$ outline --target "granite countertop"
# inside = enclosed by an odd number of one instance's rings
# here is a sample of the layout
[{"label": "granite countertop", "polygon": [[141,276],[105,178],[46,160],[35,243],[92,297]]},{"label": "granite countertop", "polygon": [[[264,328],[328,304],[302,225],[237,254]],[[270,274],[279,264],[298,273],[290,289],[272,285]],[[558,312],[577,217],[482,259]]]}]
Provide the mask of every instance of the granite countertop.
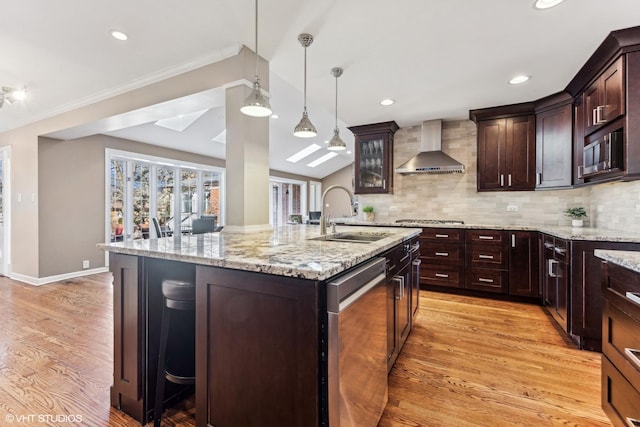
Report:
[{"label": "granite countertop", "polygon": [[637,273],[640,273],[640,251],[631,251],[609,250],[596,249],[594,252],[595,256],[607,261],[621,266],[631,270]]},{"label": "granite countertop", "polygon": [[610,242],[617,242],[640,243],[640,233],[633,233],[625,231],[613,230],[600,228],[584,227],[557,226],[537,225],[530,225],[480,224],[469,223],[461,224],[450,223],[430,224],[406,222],[398,223],[394,220],[369,222],[348,218],[337,218],[331,221],[333,221],[339,224],[345,224],[365,226],[366,225],[382,227],[391,227],[451,228],[474,229],[494,229],[514,231],[537,231],[567,240],[603,241]]},{"label": "granite countertop", "polygon": [[289,225],[266,232],[242,234],[238,233],[211,233],[195,235],[179,235],[157,239],[142,239],[125,242],[98,244],[99,248],[111,252],[194,263],[198,264],[314,280],[324,280],[373,257],[420,233],[422,229],[416,228],[349,227],[343,226],[336,227],[336,232],[357,231],[369,234],[388,234],[388,236],[376,241],[365,243],[355,243],[313,240],[308,240],[319,236],[319,225]]}]

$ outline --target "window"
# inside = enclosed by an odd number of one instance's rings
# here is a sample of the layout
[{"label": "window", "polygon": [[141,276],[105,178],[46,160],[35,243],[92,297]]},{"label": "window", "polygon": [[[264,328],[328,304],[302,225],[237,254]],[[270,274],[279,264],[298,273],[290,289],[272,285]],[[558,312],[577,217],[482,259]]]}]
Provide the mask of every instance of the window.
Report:
[{"label": "window", "polygon": [[150,226],[152,216],[157,218],[164,232],[171,234],[176,232],[191,233],[191,220],[204,215],[216,215],[217,223],[224,224],[223,186],[224,178],[224,169],[172,160],[107,149],[106,154],[108,176],[106,188],[108,208],[107,241],[120,241],[151,238],[155,237],[155,231]]},{"label": "window", "polygon": [[303,222],[307,216],[307,183],[303,181],[288,180],[283,178],[276,178],[272,177],[270,180],[270,225],[276,227],[292,223]]}]

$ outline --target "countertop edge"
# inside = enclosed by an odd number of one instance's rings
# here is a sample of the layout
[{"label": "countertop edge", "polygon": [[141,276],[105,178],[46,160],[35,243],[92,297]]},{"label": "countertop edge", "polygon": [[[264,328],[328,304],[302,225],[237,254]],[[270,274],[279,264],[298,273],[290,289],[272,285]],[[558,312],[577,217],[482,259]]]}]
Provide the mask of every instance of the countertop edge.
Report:
[{"label": "countertop edge", "polygon": [[604,260],[628,269],[640,274],[640,251],[630,251],[608,250],[597,249],[593,252],[595,256]]}]

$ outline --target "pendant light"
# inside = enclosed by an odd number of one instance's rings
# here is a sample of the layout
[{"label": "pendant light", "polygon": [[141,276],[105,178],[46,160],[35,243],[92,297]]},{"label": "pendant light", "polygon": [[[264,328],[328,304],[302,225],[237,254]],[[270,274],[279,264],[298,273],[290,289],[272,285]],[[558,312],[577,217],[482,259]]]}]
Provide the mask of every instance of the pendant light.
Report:
[{"label": "pendant light", "polygon": [[308,118],[306,97],[307,79],[307,55],[306,57],[307,48],[313,41],[313,36],[309,34],[303,33],[298,36],[298,40],[304,49],[304,108],[302,118],[298,125],[294,128],[294,136],[305,138],[313,137],[317,135],[317,131],[315,127]]},{"label": "pendant light", "polygon": [[327,149],[333,151],[341,151],[346,149],[346,145],[344,141],[340,138],[339,134],[338,121],[337,111],[338,97],[338,79],[343,73],[343,69],[338,67],[331,69],[331,74],[335,77],[336,81],[335,111],[335,125],[334,134],[329,143]]},{"label": "pendant light", "polygon": [[245,100],[240,110],[244,114],[255,117],[266,117],[271,115],[272,111],[268,99],[262,94],[262,90],[259,82],[258,69],[259,56],[258,53],[258,0],[255,0],[255,48],[256,62],[254,86],[249,96]]}]

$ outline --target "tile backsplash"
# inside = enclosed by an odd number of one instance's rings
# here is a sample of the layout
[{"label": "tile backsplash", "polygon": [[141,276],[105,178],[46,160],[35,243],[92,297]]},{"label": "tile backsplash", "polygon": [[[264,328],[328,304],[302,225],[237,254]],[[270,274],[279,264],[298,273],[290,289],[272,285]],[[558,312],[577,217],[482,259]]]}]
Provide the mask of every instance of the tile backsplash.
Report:
[{"label": "tile backsplash", "polygon": [[[358,195],[360,206],[371,205],[375,208],[376,218],[383,221],[405,218],[458,219],[470,223],[521,225],[570,225],[570,219],[561,213],[567,207],[584,206],[588,213],[585,226],[640,232],[640,213],[636,212],[636,206],[640,207],[640,181],[601,184],[574,189],[507,192],[476,192],[477,151],[476,136],[476,125],[468,120],[442,122],[442,151],[464,164],[466,170],[464,174],[428,174],[406,175],[394,174],[394,195]],[[398,129],[395,135],[394,148],[394,168],[405,162],[421,150],[421,126]]]}]

